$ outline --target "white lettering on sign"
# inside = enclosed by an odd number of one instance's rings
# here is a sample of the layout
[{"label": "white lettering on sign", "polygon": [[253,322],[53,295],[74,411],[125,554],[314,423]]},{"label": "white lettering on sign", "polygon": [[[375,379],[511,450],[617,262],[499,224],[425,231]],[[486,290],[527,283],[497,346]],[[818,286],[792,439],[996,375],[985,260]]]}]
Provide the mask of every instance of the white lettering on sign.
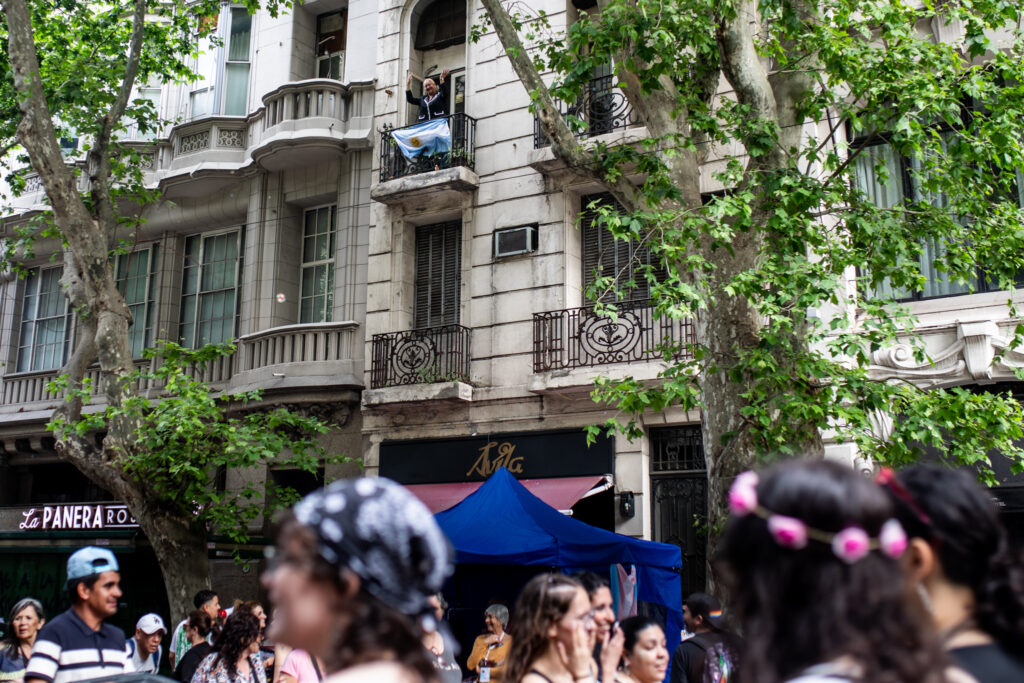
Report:
[{"label": "white lettering on sign", "polygon": [[23,520],[19,525],[20,530],[93,530],[138,528],[138,523],[124,504],[97,504],[95,505],[55,505],[29,509],[22,512]]}]

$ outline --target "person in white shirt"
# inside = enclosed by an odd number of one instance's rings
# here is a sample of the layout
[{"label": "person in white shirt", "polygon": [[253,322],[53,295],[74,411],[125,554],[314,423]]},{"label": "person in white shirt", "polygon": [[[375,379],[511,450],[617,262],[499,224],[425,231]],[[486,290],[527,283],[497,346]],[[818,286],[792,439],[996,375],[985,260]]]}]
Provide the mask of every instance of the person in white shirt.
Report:
[{"label": "person in white shirt", "polygon": [[160,616],[153,613],[149,613],[140,618],[137,623],[134,637],[127,642],[129,658],[126,668],[139,673],[158,673],[162,652],[161,642],[166,632],[166,627]]}]

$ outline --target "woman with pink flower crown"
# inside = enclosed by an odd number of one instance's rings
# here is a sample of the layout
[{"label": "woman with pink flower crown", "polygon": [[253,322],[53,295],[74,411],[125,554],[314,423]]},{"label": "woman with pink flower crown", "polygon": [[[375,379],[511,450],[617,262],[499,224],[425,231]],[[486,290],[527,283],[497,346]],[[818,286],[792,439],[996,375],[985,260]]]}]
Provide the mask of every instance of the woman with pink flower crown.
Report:
[{"label": "woman with pink flower crown", "polygon": [[833,462],[793,460],[776,465],[759,473],[747,472],[736,478],[728,498],[732,514],[717,555],[733,601],[733,613],[742,622],[746,645],[740,683],[948,683],[973,680],[961,671],[948,666],[937,638],[922,615],[908,608],[899,561],[908,541],[883,490],[848,467]]}]

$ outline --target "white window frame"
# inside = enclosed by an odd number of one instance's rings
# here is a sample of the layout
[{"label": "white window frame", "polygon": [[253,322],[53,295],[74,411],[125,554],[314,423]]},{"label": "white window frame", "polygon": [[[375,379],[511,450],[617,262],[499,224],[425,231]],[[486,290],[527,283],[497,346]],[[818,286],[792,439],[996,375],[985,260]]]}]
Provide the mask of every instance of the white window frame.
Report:
[{"label": "white window frame", "polygon": [[[129,330],[130,341],[133,358],[141,358],[143,350],[152,346],[153,319],[156,312],[155,292],[160,254],[158,244],[152,244],[135,249],[131,253],[117,255],[113,264],[116,285],[133,315],[133,323]],[[131,264],[131,259],[139,257],[145,254],[146,265],[143,277],[144,281],[143,289],[144,297],[142,301],[129,301],[127,294],[128,268]],[[121,277],[122,264],[126,271]]]},{"label": "white window frame", "polygon": [[[337,204],[328,204],[307,209],[303,212],[303,236],[300,275],[299,304],[299,323],[331,322],[333,318],[333,312],[335,273],[337,228]],[[307,218],[311,213],[316,214],[323,210],[330,210],[328,237],[328,257],[323,259],[314,259],[307,261],[305,246],[306,240],[312,237],[315,245],[316,236],[323,233],[314,232],[311,236],[306,232]],[[303,295],[306,279],[318,266],[327,266],[329,273],[326,292],[315,292],[310,296]],[[309,320],[303,319],[304,302],[308,299],[312,299],[320,296],[324,297],[324,311],[318,320],[314,310],[313,319]],[[313,223],[316,225],[316,216]]]},{"label": "white window frame", "polygon": [[[30,269],[23,286],[21,301],[21,318],[19,328],[17,354],[15,365],[17,372],[28,372],[50,370],[62,367],[67,361],[70,344],[73,334],[73,322],[66,295],[58,282],[62,272],[62,265],[40,266]],[[37,351],[42,346],[38,342],[39,323],[47,321],[54,321],[63,319],[63,338],[59,361],[55,357],[52,362],[45,362],[45,355],[38,364],[36,359]],[[42,299],[42,278],[44,273],[57,275],[57,287],[54,293],[61,298],[61,312],[57,315],[39,318],[39,306]],[[29,294],[29,280],[33,277],[39,278],[36,293]],[[26,332],[30,335],[30,339],[26,341]],[[55,346],[55,344],[46,344],[46,346]]]},{"label": "white window frame", "polygon": [[[188,257],[188,240],[199,239],[200,243],[195,265],[189,265],[183,261],[182,276],[182,286],[179,298],[180,303],[179,322],[179,341],[185,347],[195,349],[210,343],[225,343],[237,338],[238,331],[244,240],[244,225],[225,229],[195,234],[186,237],[183,259]],[[214,342],[208,341],[201,343],[198,335],[201,327],[200,318],[204,293],[208,296],[219,292],[228,291],[228,287],[203,291],[202,286],[206,249],[209,240],[234,233],[236,241],[236,253],[234,279],[234,305],[232,331],[227,338]],[[197,268],[196,287],[194,292],[185,292],[189,268]],[[185,325],[192,325],[190,338],[185,338]],[[192,309],[192,316],[188,322],[185,316],[190,305]],[[186,303],[186,297],[194,297],[193,301]]]}]

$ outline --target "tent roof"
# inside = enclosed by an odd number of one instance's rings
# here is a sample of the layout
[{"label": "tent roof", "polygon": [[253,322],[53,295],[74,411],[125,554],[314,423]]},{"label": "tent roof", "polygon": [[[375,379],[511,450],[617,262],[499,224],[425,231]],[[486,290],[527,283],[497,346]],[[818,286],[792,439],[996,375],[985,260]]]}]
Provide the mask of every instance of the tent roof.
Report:
[{"label": "tent roof", "polygon": [[456,561],[462,563],[490,564],[542,565],[553,567],[581,568],[617,564],[630,564],[669,568],[682,567],[681,549],[673,545],[641,540],[597,528],[563,515],[532,494],[505,468],[500,468],[479,489],[452,508],[434,516],[456,549]]}]

